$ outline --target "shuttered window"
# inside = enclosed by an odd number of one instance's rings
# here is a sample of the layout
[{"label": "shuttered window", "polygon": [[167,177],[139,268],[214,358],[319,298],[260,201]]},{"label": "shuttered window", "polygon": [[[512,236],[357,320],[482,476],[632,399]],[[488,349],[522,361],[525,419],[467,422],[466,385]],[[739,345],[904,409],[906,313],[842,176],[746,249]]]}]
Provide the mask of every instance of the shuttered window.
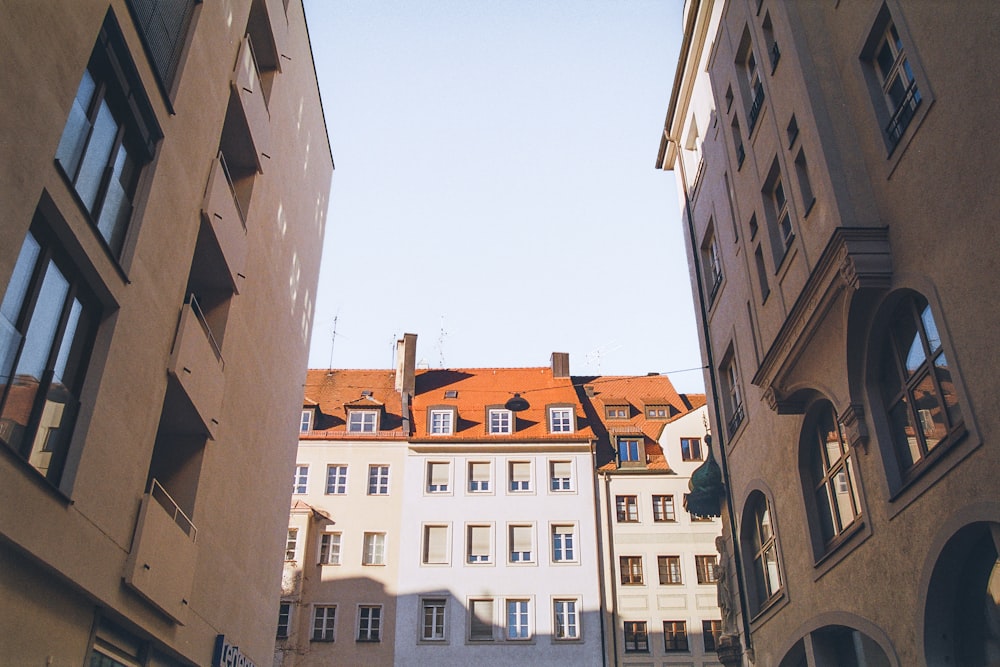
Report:
[{"label": "shuttered window", "polygon": [[431,493],[438,493],[448,491],[449,477],[449,464],[446,462],[428,462],[427,475],[428,479],[427,486],[427,491]]},{"label": "shuttered window", "polygon": [[490,485],[490,464],[487,462],[474,462],[469,464],[469,491],[476,492],[489,491]]},{"label": "shuttered window", "polygon": [[447,526],[441,525],[424,526],[424,549],[423,562],[426,564],[445,564],[448,562],[447,543]]},{"label": "shuttered window", "polygon": [[550,463],[551,471],[551,477],[550,488],[554,491],[572,490],[572,469],[571,462],[567,461],[555,461]]},{"label": "shuttered window", "polygon": [[165,89],[170,89],[178,69],[186,35],[189,29],[195,6],[201,0],[126,0],[142,38],[154,70]]},{"label": "shuttered window", "polygon": [[490,527],[484,525],[480,526],[468,526],[468,562],[473,563],[490,561]]},{"label": "shuttered window", "polygon": [[512,462],[510,465],[510,491],[525,491],[530,490],[530,479],[531,471],[529,462]]},{"label": "shuttered window", "polygon": [[510,549],[510,562],[530,562],[533,560],[532,551],[532,526],[528,525],[511,526],[509,531]]},{"label": "shuttered window", "polygon": [[471,616],[470,639],[475,640],[493,640],[493,627],[494,601],[491,599],[471,600]]}]

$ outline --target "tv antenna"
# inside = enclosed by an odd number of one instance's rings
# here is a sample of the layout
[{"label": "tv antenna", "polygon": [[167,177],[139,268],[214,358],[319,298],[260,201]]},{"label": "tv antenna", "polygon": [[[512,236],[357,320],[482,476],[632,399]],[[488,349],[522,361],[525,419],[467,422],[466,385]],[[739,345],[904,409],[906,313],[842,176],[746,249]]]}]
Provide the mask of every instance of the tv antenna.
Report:
[{"label": "tv antenna", "polygon": [[437,344],[439,355],[439,368],[445,368],[444,345],[444,341],[447,335],[448,335],[444,327],[444,316],[441,314],[440,321],[440,329]]},{"label": "tv antenna", "polygon": [[329,363],[328,368],[333,368],[333,356],[335,341],[337,334],[337,326],[339,315],[339,310],[337,314],[333,317],[333,323],[331,333],[331,340],[330,359]]}]

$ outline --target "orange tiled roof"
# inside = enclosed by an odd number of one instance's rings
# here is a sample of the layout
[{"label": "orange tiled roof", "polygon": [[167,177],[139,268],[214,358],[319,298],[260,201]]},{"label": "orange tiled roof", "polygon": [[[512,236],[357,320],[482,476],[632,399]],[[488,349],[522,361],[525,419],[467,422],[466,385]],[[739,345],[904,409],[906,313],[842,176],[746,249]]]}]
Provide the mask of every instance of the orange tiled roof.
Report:
[{"label": "orange tiled roof", "polygon": [[[570,377],[554,378],[550,367],[527,368],[433,369],[417,371],[415,396],[413,402],[414,441],[433,442],[475,441],[480,442],[568,441],[577,442],[589,440],[594,436]],[[508,435],[488,434],[487,411],[489,407],[501,408],[516,392],[530,404],[527,409],[515,413],[515,431]],[[454,406],[457,410],[457,423],[452,435],[429,435],[429,408]],[[547,407],[555,404],[573,407],[576,419],[575,430],[571,433],[549,433]]]},{"label": "orange tiled roof", "polygon": [[[400,395],[395,389],[395,372],[390,370],[341,370],[309,369],[306,377],[303,406],[315,408],[313,430],[307,434],[299,434],[302,439],[360,438],[367,439],[389,438],[394,439],[407,437],[403,427],[402,403]],[[380,410],[379,431],[375,433],[347,433],[347,416],[345,406],[356,408],[367,407]],[[372,391],[371,396],[362,397],[363,391]]]},{"label": "orange tiled roof", "polygon": [[[647,460],[646,470],[670,471],[670,466],[658,441],[665,425],[705,403],[704,394],[678,394],[669,378],[663,375],[642,376],[603,376],[574,378],[584,396],[589,419],[594,425],[597,437],[596,455],[598,470],[614,470],[618,468],[613,438],[620,435],[643,435]],[[606,416],[605,408],[609,406],[620,406],[626,404],[630,407],[626,419],[611,419]],[[672,408],[670,416],[649,419],[646,412],[647,406],[668,406]],[[586,398],[586,393],[593,393],[592,397]]]}]

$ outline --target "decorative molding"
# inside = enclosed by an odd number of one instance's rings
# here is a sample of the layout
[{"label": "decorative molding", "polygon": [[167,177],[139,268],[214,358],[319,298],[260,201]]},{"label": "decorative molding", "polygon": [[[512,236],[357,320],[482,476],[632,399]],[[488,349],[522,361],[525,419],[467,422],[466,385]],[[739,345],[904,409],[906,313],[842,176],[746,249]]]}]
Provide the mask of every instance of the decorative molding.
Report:
[{"label": "decorative molding", "polygon": [[840,412],[840,422],[846,437],[851,447],[856,448],[860,447],[863,452],[867,454],[868,448],[869,435],[865,419],[865,414],[863,404],[855,402],[848,405],[844,410]]},{"label": "decorative molding", "polygon": [[891,282],[892,266],[887,227],[839,227],[834,230],[828,243],[752,380],[753,384],[762,388],[769,406],[780,414],[801,414],[801,407],[793,401],[786,401],[787,392],[785,382],[815,333],[820,330],[830,308],[845,289],[852,293],[862,290],[888,288]]}]

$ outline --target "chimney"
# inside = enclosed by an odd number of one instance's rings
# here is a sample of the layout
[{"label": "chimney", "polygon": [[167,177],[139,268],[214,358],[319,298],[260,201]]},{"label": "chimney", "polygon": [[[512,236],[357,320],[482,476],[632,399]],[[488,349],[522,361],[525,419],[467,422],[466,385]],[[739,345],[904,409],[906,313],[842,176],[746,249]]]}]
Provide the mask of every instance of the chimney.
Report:
[{"label": "chimney", "polygon": [[396,356],[395,390],[412,396],[415,389],[415,360],[417,335],[407,333],[397,341]]},{"label": "chimney", "polygon": [[569,354],[562,352],[553,352],[551,356],[551,365],[552,373],[554,378],[567,378],[570,376],[569,361]]}]

